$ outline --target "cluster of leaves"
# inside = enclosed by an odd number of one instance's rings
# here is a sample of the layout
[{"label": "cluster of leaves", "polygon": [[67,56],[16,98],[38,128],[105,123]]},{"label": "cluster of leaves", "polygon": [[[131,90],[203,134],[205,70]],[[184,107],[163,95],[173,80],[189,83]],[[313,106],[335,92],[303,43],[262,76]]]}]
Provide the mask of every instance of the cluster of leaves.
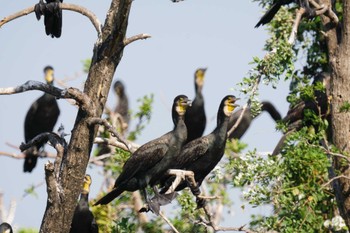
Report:
[{"label": "cluster of leaves", "polygon": [[251,205],[256,206],[272,204],[275,211],[269,216],[255,216],[251,224],[257,230],[277,230],[280,232],[317,232],[327,231],[322,224],[328,219],[332,219],[334,215],[333,211],[335,207],[334,197],[329,186],[325,185],[328,180],[328,170],[331,165],[328,156],[318,144],[320,139],[323,138],[323,133],[310,134],[308,128],[304,127],[303,129],[290,135],[280,156],[275,156],[264,158],[253,151],[237,159],[232,159],[227,165],[227,171],[231,171],[234,178],[233,183],[236,186],[245,186],[244,197]]},{"label": "cluster of leaves", "polygon": [[[329,232],[327,231],[339,232],[348,231],[340,216],[336,214],[336,205],[333,191],[328,183],[332,160],[319,143],[326,140],[329,124],[319,107],[318,111],[304,110],[302,119],[304,127],[300,130],[289,135],[279,156],[259,156],[255,150],[239,158],[232,158],[227,165],[226,170],[231,173],[233,178],[232,182],[234,186],[244,187],[244,197],[252,206],[272,205],[274,210],[269,216],[254,216],[251,225],[256,231],[276,230],[280,232]],[[269,53],[263,59],[255,58],[252,63],[254,67],[240,85],[241,91],[245,94],[251,93],[257,80],[273,86],[284,76],[285,80],[291,80],[291,92],[288,99],[292,107],[302,101],[307,101],[317,104],[318,100],[314,93],[324,92],[325,88],[321,82],[311,85],[309,76],[314,77],[316,73],[328,71],[328,57],[325,39],[320,30],[321,26],[320,19],[303,20],[299,26],[296,43],[291,45],[287,42],[293,23],[292,8],[282,8],[269,25],[270,38],[266,42],[265,49]],[[257,0],[264,7],[271,5],[272,0]],[[294,64],[299,59],[304,63],[301,69],[295,69]],[[341,111],[348,111],[349,103],[345,103]],[[288,129],[288,125],[280,124],[280,128],[284,131]]]}]

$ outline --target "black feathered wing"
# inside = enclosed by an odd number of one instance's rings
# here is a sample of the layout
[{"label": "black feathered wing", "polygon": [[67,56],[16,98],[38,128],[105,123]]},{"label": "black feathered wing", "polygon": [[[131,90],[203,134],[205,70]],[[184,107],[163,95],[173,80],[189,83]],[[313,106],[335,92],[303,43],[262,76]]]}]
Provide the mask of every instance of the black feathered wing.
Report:
[{"label": "black feathered wing", "polygon": [[157,139],[151,141],[145,144],[135,151],[131,156],[126,162],[123,167],[122,172],[116,180],[115,188],[131,179],[140,174],[145,173],[156,165],[162,159],[169,149],[170,136],[169,133]]}]

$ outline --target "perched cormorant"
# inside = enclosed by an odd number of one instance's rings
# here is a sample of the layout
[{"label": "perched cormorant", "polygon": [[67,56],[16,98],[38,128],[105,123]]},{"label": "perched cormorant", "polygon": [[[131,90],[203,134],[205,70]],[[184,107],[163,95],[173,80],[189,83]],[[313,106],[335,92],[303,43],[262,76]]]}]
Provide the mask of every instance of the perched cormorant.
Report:
[{"label": "perched cormorant", "polygon": [[[114,112],[109,113],[109,119],[112,125],[116,127],[121,134],[125,134],[127,130],[130,119],[129,109],[128,98],[125,92],[125,88],[122,82],[117,80],[114,84],[113,88],[118,98],[118,102],[114,110]],[[97,152],[96,156],[99,156],[104,154],[108,154],[112,152],[111,146],[104,144],[99,144],[97,147],[98,152]]]},{"label": "perched cormorant", "polygon": [[298,4],[306,10],[306,14],[310,17],[314,16],[314,10],[310,8],[308,0],[275,0],[273,4],[271,5],[270,9],[266,11],[266,12],[259,21],[256,25],[255,28],[259,27],[260,25],[264,25],[268,23],[272,20],[279,10],[281,6],[286,5],[287,5],[294,2]]},{"label": "perched cormorant", "polygon": [[83,190],[80,196],[80,199],[78,204],[75,210],[71,226],[70,233],[98,233],[98,226],[92,213],[89,208],[88,197],[90,191],[91,179],[90,175],[86,174],[84,178]]},{"label": "perched cormorant", "polygon": [[120,114],[124,122],[124,123],[128,124],[130,120],[129,109],[128,98],[125,92],[125,87],[122,82],[118,80],[114,84],[114,90],[116,94],[118,97],[118,103],[116,107],[114,112]]},{"label": "perched cormorant", "polygon": [[172,117],[175,128],[171,131],[162,136],[143,145],[133,153],[129,159],[125,163],[121,173],[115,182],[114,188],[106,195],[99,200],[95,205],[102,204],[107,204],[120,195],[123,191],[131,191],[142,190],[147,203],[149,200],[145,189],[148,185],[153,186],[157,183],[159,178],[168,170],[171,165],[171,163],[179,153],[187,138],[187,130],[184,121],[184,116],[187,108],[190,102],[186,95],[179,95],[174,100],[172,108]]},{"label": "perched cormorant", "polygon": [[[60,111],[55,97],[50,94],[45,93],[33,103],[28,111],[26,116],[24,125],[25,141],[27,143],[36,136],[41,133],[54,131],[53,129],[57,121]],[[38,151],[42,149],[44,145],[36,145],[29,149],[24,152],[25,153],[24,172],[31,172],[36,165],[38,155]],[[45,79],[48,85],[53,85],[54,77],[54,69],[50,66],[44,67]]]},{"label": "perched cormorant", "polygon": [[4,221],[1,225],[0,223],[0,233],[13,233],[13,231],[11,225],[5,222]]},{"label": "perched cormorant", "polygon": [[44,19],[45,29],[47,35],[51,35],[52,38],[55,37],[59,38],[61,36],[62,24],[62,9],[58,6],[60,5],[58,4],[63,2],[63,0],[46,0],[45,4],[43,0],[40,0],[38,4],[35,5],[34,9],[36,16],[37,19],[40,20],[41,16],[44,15]]},{"label": "perched cormorant", "polygon": [[[251,110],[249,106],[244,113],[244,114],[241,121],[235,130],[229,135],[228,134],[228,138],[240,139],[245,133],[247,131],[251,124],[254,119],[251,113]],[[263,101],[262,103],[261,101],[261,112],[266,110],[275,121],[281,120],[281,116],[280,114],[274,106],[273,104],[267,101]],[[244,109],[239,109],[239,110],[233,113],[230,118],[228,129],[229,130],[234,126],[241,114],[243,110]]]},{"label": "perched cormorant", "polygon": [[[226,143],[228,126],[230,117],[237,105],[235,103],[238,99],[232,95],[228,95],[223,98],[218,109],[217,118],[217,126],[210,134],[196,139],[186,144],[177,158],[176,162],[173,162],[172,168],[190,171],[194,172],[194,176],[198,186],[199,187],[204,179],[215,167],[221,159],[224,153]],[[174,177],[170,177],[165,183],[165,187],[161,191],[161,193],[165,193],[172,183]],[[187,187],[187,183],[183,180],[175,190],[179,191]]]},{"label": "perched cormorant", "polygon": [[207,69],[205,68],[200,68],[195,71],[194,79],[195,85],[195,93],[196,91],[195,97],[192,103],[192,105],[186,112],[185,119],[185,123],[187,127],[188,131],[187,143],[193,140],[202,136],[205,129],[206,123],[206,117],[204,107],[204,99],[202,94],[202,90],[204,82],[205,73]]},{"label": "perched cormorant", "polygon": [[[329,123],[331,121],[330,116],[331,118],[329,106],[330,88],[330,77],[329,73],[324,72],[316,75],[314,78],[312,85],[316,85],[317,82],[321,82],[325,89],[325,91],[315,91],[314,93],[317,101],[311,100],[303,100],[298,103],[293,107],[289,109],[286,116],[281,121],[288,124],[288,128],[286,133],[282,137],[276,146],[272,154],[272,155],[276,155],[280,152],[286,138],[292,132],[300,130],[304,126],[311,126],[312,122],[303,121],[304,117],[305,110],[310,110],[317,114],[322,116],[323,119],[327,119]],[[331,130],[327,130],[327,137],[331,139]],[[315,129],[317,132],[317,127]]]}]

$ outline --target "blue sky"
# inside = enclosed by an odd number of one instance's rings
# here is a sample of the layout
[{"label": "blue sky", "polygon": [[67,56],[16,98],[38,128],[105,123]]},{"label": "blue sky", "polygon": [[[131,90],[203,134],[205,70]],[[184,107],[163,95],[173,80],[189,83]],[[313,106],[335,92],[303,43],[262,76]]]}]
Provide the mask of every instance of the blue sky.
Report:
[{"label": "blue sky", "polygon": [[[264,27],[255,30],[254,26],[261,16],[262,9],[256,4],[249,1],[215,0],[188,0],[175,4],[168,0],[135,0],[132,7],[127,35],[131,36],[141,33],[149,33],[153,38],[135,42],[125,48],[124,55],[113,80],[121,79],[125,84],[132,110],[137,108],[137,99],[147,94],[153,93],[155,97],[152,120],[136,143],[142,144],[165,133],[172,128],[170,110],[173,98],[179,94],[186,94],[192,99],[194,95],[193,74],[197,67],[208,67],[203,91],[208,122],[205,133],[209,133],[215,126],[217,108],[222,98],[228,94],[234,94],[242,98],[239,104],[243,105],[247,100],[233,89],[251,68],[248,64],[254,56],[262,57],[266,53],[262,50],[267,34]],[[43,81],[43,67],[51,64],[55,69],[55,75],[57,79],[75,78],[65,85],[82,88],[86,75],[82,73],[82,60],[91,58],[94,44],[97,38],[95,29],[87,18],[74,12],[63,11],[62,37],[57,40],[45,35],[43,20],[38,22],[33,13],[6,24],[0,30],[0,87],[16,86],[28,80],[36,80]],[[46,186],[40,186],[37,190],[38,197],[29,196],[21,199],[25,188],[44,181],[44,171],[43,166],[46,160],[41,158],[32,174],[23,174],[23,161],[0,155],[0,191],[4,193],[4,203],[7,208],[11,199],[17,200],[17,211],[13,223],[18,226],[39,228],[46,204]],[[7,142],[18,146],[24,139],[23,125],[25,115],[32,102],[42,94],[38,90],[10,96],[0,96],[1,115],[0,120],[0,151],[19,153],[19,151],[7,146]],[[254,122],[242,141],[248,143],[250,149],[256,148],[260,152],[272,151],[281,134],[275,131],[273,120],[266,114],[262,114]],[[260,100],[269,100],[277,106],[283,116],[286,112],[288,107],[286,99],[289,84],[281,83],[277,90],[264,86],[260,88]],[[78,110],[65,100],[58,100],[61,112],[55,131],[59,124],[63,124],[68,134],[72,128]],[[81,5],[93,11],[103,24],[110,1],[73,0],[68,2]],[[21,1],[1,0],[0,19],[34,4],[38,1]],[[235,218],[234,227],[247,222],[252,209],[241,211],[238,191],[234,195],[233,216],[241,216],[239,221]],[[87,169],[93,179],[91,197],[95,196],[100,189],[102,180],[99,167],[91,166]],[[116,102],[115,93],[110,93],[107,105],[113,108]],[[231,222],[228,214],[224,224]],[[264,209],[253,210],[264,213]]]}]

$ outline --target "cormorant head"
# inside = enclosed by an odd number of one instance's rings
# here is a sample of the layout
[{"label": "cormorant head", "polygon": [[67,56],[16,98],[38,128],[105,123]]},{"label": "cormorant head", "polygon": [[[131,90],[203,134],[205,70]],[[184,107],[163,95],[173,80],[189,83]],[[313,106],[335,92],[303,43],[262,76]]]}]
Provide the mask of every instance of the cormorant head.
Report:
[{"label": "cormorant head", "polygon": [[224,116],[230,117],[236,107],[240,105],[235,104],[236,101],[240,99],[238,98],[237,98],[233,95],[227,95],[226,98],[225,96],[221,102],[220,108],[222,112],[226,115]]},{"label": "cormorant head", "polygon": [[82,193],[84,194],[88,194],[90,190],[90,186],[92,182],[91,177],[90,175],[86,174],[84,178],[83,191]]},{"label": "cormorant head", "polygon": [[205,73],[207,69],[208,68],[200,68],[196,70],[195,75],[195,83],[196,91],[200,86],[200,88],[202,87],[204,83],[204,79]]},{"label": "cormorant head", "polygon": [[4,221],[1,225],[0,223],[0,233],[13,233],[13,231],[11,225],[5,222]]},{"label": "cormorant head", "polygon": [[186,95],[177,95],[179,96],[175,97],[173,104],[172,111],[173,120],[175,125],[177,124],[177,120],[178,116],[184,116],[186,112],[187,107],[190,106],[191,106],[191,102]]},{"label": "cormorant head", "polygon": [[48,85],[49,84],[53,84],[54,78],[54,70],[52,66],[46,66],[44,69],[45,79]]},{"label": "cormorant head", "polygon": [[118,80],[118,82],[117,80],[114,84],[114,90],[116,94],[120,97],[120,96],[124,95],[124,86],[122,82]]}]

